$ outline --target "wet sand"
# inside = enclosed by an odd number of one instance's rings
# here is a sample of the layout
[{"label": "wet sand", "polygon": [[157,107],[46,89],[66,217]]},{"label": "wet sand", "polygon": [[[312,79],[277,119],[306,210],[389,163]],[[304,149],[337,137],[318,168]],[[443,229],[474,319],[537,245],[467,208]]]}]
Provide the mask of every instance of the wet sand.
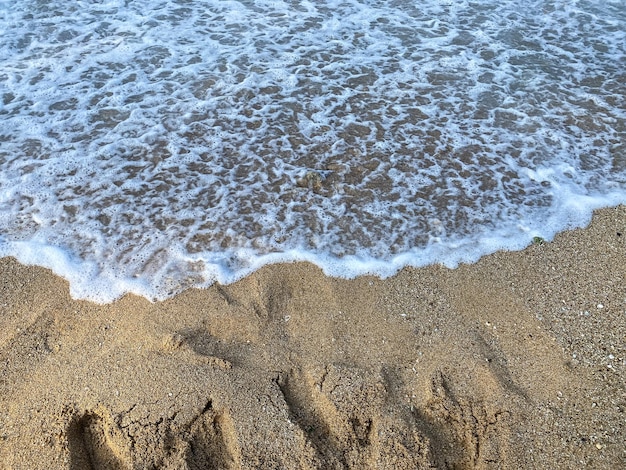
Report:
[{"label": "wet sand", "polygon": [[0,262],[0,469],[244,469],[589,468],[626,468],[626,206],[597,212],[590,227],[559,234],[553,242],[534,245],[521,252],[500,252],[454,270],[438,266],[404,270],[386,281],[366,276],[351,281],[325,277],[317,267],[304,263],[269,266],[235,284],[188,291],[162,304],[131,296],[105,306],[70,299],[66,282],[42,268],[24,266],[7,257]]}]

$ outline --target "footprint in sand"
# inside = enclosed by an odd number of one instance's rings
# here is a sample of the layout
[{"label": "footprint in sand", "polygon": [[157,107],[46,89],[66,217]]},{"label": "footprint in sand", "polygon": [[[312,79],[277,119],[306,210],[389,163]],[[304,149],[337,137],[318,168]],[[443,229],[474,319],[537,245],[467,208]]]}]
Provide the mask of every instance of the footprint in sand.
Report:
[{"label": "footprint in sand", "polygon": [[191,424],[190,429],[191,437],[188,442],[185,454],[185,462],[189,470],[201,470],[212,468],[224,470],[241,468],[241,458],[234,425],[229,415],[225,412],[213,409],[212,401],[208,401],[203,410]]},{"label": "footprint in sand", "polygon": [[71,470],[126,470],[132,467],[126,462],[130,461],[127,443],[119,431],[110,421],[97,412],[90,411],[74,418],[70,423],[67,433]]}]

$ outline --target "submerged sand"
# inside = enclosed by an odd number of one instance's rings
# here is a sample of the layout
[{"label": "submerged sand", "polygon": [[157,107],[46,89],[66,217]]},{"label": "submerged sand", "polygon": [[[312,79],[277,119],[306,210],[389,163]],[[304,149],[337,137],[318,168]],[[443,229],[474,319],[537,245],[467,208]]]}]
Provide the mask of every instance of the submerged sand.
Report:
[{"label": "submerged sand", "polygon": [[23,266],[8,257],[0,261],[0,469],[260,469],[577,468],[626,468],[626,206],[598,211],[590,227],[560,234],[553,242],[534,245],[521,252],[500,252],[454,270],[438,266],[404,270],[386,281],[366,276],[351,281],[325,277],[317,267],[304,263],[269,266],[235,284],[188,291],[160,304],[129,296],[105,306],[70,299],[66,282],[42,268]]}]

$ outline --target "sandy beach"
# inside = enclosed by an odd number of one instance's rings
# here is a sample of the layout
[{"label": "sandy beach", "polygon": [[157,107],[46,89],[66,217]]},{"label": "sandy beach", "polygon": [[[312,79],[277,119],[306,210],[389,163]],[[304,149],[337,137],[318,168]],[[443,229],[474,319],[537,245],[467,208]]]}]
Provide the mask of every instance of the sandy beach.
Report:
[{"label": "sandy beach", "polygon": [[588,228],[561,233],[553,242],[535,244],[520,252],[499,252],[453,270],[438,266],[404,270],[389,280],[367,277],[349,280],[328,278],[316,267],[307,263],[269,266],[235,284],[188,291],[160,304],[130,295],[108,306],[70,299],[67,282],[43,268],[22,266],[10,258],[0,259],[0,467],[4,469],[256,469],[583,468],[611,469],[626,468],[626,206],[598,211]]}]

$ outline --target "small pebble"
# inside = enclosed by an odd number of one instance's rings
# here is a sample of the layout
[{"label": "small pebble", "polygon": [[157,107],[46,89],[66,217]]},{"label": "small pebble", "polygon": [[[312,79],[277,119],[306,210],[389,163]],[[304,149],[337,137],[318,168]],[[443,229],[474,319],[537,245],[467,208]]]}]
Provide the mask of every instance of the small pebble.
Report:
[{"label": "small pebble", "polygon": [[600,450],[604,447],[600,444],[598,443],[597,442],[596,447],[599,451]]},{"label": "small pebble", "polygon": [[604,308],[603,304],[597,304],[597,308],[600,309]]}]

